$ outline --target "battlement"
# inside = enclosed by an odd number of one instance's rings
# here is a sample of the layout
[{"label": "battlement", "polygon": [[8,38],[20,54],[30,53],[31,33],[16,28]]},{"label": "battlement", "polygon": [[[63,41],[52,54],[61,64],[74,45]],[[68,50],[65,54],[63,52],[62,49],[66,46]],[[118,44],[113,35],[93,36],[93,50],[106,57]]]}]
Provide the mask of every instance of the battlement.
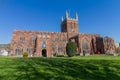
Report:
[{"label": "battlement", "polygon": [[75,17],[76,18],[70,18],[68,11],[66,11],[66,14],[65,19],[63,16],[61,20],[63,21],[62,22],[66,20],[69,20],[78,21],[78,16],[77,11]]}]

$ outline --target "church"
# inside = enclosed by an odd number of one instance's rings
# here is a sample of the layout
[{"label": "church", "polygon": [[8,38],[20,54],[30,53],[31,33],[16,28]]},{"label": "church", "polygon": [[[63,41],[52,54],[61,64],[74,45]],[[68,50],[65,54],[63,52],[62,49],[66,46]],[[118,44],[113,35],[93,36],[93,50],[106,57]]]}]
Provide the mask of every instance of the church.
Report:
[{"label": "church", "polygon": [[61,32],[48,32],[34,31],[18,30],[14,30],[13,35],[11,42],[11,51],[10,56],[23,56],[21,55],[25,52],[29,52],[28,53],[30,57],[34,56],[35,57],[53,57],[55,55],[66,55],[66,44],[70,41],[75,42],[77,45],[77,53],[75,53],[80,55],[83,54],[83,50],[86,53],[90,54],[91,53],[95,53],[100,52],[98,53],[104,54],[109,51],[110,52],[114,52],[115,50],[115,46],[114,39],[113,39],[109,37],[102,37],[98,34],[84,34],[79,32],[78,19],[78,15],[76,12],[75,18],[72,18],[70,17],[68,12],[66,10],[66,15],[64,19],[62,16],[61,25]]}]

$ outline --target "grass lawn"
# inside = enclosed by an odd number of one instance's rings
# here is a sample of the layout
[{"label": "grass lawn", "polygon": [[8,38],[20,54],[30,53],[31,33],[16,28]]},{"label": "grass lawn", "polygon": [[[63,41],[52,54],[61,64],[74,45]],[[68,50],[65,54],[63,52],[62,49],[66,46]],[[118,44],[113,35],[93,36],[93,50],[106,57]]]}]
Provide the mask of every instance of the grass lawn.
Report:
[{"label": "grass lawn", "polygon": [[120,80],[120,57],[112,57],[103,55],[99,56],[95,55],[96,56],[82,57],[74,57],[70,58],[66,57],[52,58],[16,58],[4,57],[0,57],[0,80]]}]

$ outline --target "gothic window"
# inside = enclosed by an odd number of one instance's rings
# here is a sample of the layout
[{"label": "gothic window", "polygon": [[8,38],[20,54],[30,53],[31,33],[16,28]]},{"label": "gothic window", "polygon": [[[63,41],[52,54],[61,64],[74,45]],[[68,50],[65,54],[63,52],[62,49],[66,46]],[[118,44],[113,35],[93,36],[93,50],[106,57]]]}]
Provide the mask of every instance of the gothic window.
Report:
[{"label": "gothic window", "polygon": [[55,41],[58,41],[59,40],[58,36],[56,36]]},{"label": "gothic window", "polygon": [[56,48],[52,47],[52,53],[55,53],[55,49]]},{"label": "gothic window", "polygon": [[72,21],[71,23],[71,29],[73,33],[74,31],[74,27]]},{"label": "gothic window", "polygon": [[75,24],[74,22],[74,33],[76,31]]},{"label": "gothic window", "polygon": [[46,43],[47,42],[43,41],[42,46],[42,48],[46,48]]},{"label": "gothic window", "polygon": [[72,22],[71,23],[71,29],[73,29]]},{"label": "gothic window", "polygon": [[62,48],[63,47],[59,46],[58,51],[59,55],[60,54],[62,53]]},{"label": "gothic window", "polygon": [[20,41],[25,41],[25,36],[23,35],[21,36],[20,37]]},{"label": "gothic window", "polygon": [[35,36],[33,36],[30,38],[30,42],[34,42],[35,38]]},{"label": "gothic window", "polygon": [[82,44],[82,49],[84,50],[88,50],[89,48],[89,44],[87,40],[85,39],[83,39]]},{"label": "gothic window", "polygon": [[29,54],[33,54],[34,50],[34,48],[30,47],[28,49],[27,47],[27,51]]},{"label": "gothic window", "polygon": [[16,50],[16,55],[22,55],[23,51],[24,50],[20,47],[17,47]]},{"label": "gothic window", "polygon": [[63,42],[66,41],[65,37],[63,37],[62,40]]}]

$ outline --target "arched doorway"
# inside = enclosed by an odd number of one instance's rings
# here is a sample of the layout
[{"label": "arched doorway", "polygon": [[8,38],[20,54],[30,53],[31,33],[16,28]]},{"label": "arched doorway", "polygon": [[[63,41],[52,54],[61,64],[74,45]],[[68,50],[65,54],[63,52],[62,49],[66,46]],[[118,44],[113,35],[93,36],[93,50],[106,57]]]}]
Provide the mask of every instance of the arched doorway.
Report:
[{"label": "arched doorway", "polygon": [[47,53],[46,49],[43,49],[42,51],[42,55],[43,57],[47,57]]}]

